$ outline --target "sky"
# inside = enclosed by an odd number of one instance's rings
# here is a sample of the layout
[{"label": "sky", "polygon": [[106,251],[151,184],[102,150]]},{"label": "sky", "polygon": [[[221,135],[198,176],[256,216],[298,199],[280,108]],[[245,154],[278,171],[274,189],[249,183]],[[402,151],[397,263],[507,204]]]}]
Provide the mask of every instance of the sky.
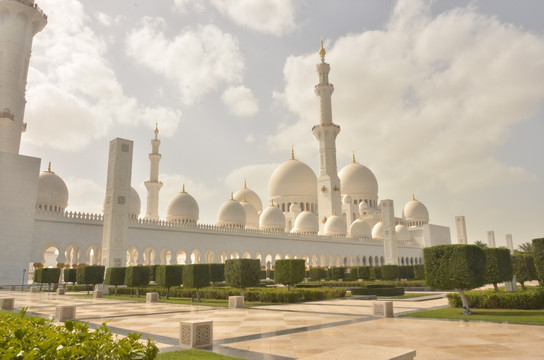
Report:
[{"label": "sky", "polygon": [[149,159],[153,131],[157,122],[161,144],[159,215],[165,219],[168,202],[184,187],[199,203],[201,223],[216,224],[218,208],[246,182],[268,204],[268,179],[276,166],[289,159],[293,146],[296,158],[318,171],[318,145],[310,130],[318,121],[318,100],[312,89],[318,80],[315,70],[322,35],[331,69],[333,121],[342,128],[337,138],[338,170],[351,162],[352,156],[375,173],[379,184],[379,199],[393,199],[397,217],[413,195],[428,207],[431,223],[450,227],[452,242],[456,243],[455,216],[465,215],[469,242],[487,241],[487,230],[494,230],[497,246],[505,246],[505,234],[512,233],[515,246],[544,235],[544,141],[544,39],[544,2],[537,0],[424,1],[346,0],[156,0],[42,0],[37,3],[48,16],[48,25],[34,39],[28,79],[25,121],[29,124],[22,138],[21,153],[42,158],[42,171],[51,160],[53,170],[66,181],[70,195],[67,211],[101,213],[105,191],[109,142],[116,137],[134,140],[132,184],[142,198],[142,217],[145,213],[146,195],[144,183],[149,177]]}]

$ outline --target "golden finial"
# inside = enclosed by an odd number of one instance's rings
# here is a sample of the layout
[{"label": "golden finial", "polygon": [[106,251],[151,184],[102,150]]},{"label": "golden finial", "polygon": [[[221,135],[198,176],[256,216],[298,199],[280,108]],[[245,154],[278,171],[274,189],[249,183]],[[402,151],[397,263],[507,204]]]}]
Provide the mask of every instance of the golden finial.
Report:
[{"label": "golden finial", "polygon": [[337,216],[336,211],[335,209],[333,212],[334,217],[335,216]]},{"label": "golden finial", "polygon": [[291,154],[291,160],[294,160],[295,159],[294,150],[294,145],[292,145]]},{"label": "golden finial", "polygon": [[270,206],[276,206],[274,205],[274,201],[272,198],[270,201]]},{"label": "golden finial", "polygon": [[230,200],[234,200],[233,193],[234,192],[231,192],[231,196]]},{"label": "golden finial", "polygon": [[352,153],[352,162],[355,163],[356,163],[355,154],[354,150]]},{"label": "golden finial", "polygon": [[157,139],[159,131],[158,128],[158,122],[156,122],[156,127],[154,131],[155,137],[155,139]]},{"label": "golden finial", "polygon": [[415,201],[416,200],[415,197],[414,192],[412,195],[412,200]]},{"label": "golden finial", "polygon": [[401,225],[401,220],[399,218],[398,223],[398,225]]},{"label": "golden finial", "polygon": [[185,188],[185,184],[183,184],[182,187],[182,193],[185,193],[186,192]]},{"label": "golden finial", "polygon": [[245,195],[244,193],[243,197],[242,202],[247,202]]},{"label": "golden finial", "polygon": [[247,179],[244,179],[244,187],[242,188],[247,189]]},{"label": "golden finial", "polygon": [[323,36],[321,36],[321,47],[319,51],[319,55],[321,56],[322,62],[323,64],[324,62],[324,60],[326,52],[323,46]]},{"label": "golden finial", "polygon": [[51,161],[49,161],[48,168],[47,172],[48,170],[48,172],[52,172],[51,169]]}]

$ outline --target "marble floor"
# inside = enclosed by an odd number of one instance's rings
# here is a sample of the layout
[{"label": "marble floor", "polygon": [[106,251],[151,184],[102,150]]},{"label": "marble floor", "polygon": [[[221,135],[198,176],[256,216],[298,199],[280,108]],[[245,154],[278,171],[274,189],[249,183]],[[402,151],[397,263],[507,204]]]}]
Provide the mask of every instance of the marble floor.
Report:
[{"label": "marble floor", "polygon": [[[300,358],[332,360],[338,358],[371,359],[370,346],[380,346],[389,349],[403,349],[416,350],[416,359],[456,359],[463,358],[486,359],[544,359],[544,326],[501,324],[474,322],[427,320],[404,318],[379,318],[372,316],[372,300],[343,299],[297,304],[265,306],[233,310],[203,306],[120,301],[109,299],[92,299],[78,296],[12,291],[0,291],[0,297],[15,297],[15,311],[27,306],[29,313],[47,317],[53,317],[56,305],[77,305],[76,319],[88,322],[91,327],[95,328],[105,321],[112,332],[122,335],[132,332],[143,333],[142,338],[152,337],[163,351],[178,350],[179,322],[187,320],[212,320],[214,341],[213,352],[249,359],[296,359]],[[442,307],[448,305],[444,297],[424,301],[404,300],[394,301],[395,315],[418,310]]]}]

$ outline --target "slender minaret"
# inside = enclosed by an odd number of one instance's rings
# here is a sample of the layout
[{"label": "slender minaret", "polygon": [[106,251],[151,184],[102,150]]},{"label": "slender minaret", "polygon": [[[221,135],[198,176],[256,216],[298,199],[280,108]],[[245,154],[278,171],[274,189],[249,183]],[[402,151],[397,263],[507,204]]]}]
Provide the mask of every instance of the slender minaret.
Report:
[{"label": "slender minaret", "polygon": [[506,234],[506,247],[511,251],[509,252],[513,253],[514,249],[513,245],[512,234]]},{"label": "slender minaret", "polygon": [[0,152],[19,154],[21,135],[26,129],[26,125],[23,121],[26,101],[25,95],[26,89],[26,83],[33,37],[47,25],[47,16],[34,4],[34,0],[1,0],[0,5],[0,138]]},{"label": "slender minaret", "polygon": [[495,236],[494,231],[487,231],[488,241],[488,247],[493,248],[495,248],[496,247],[495,242]]},{"label": "slender minaret", "polygon": [[467,237],[466,226],[465,217],[463,216],[457,216],[455,217],[457,232],[458,244],[467,244]]},{"label": "slender minaret", "polygon": [[152,149],[152,153],[149,154],[150,164],[150,176],[149,180],[144,182],[147,189],[147,196],[146,219],[158,220],[159,218],[158,210],[159,196],[159,192],[163,184],[163,183],[158,180],[159,167],[159,163],[162,156],[159,152],[160,141],[158,138],[158,125],[157,123],[154,131],[155,135],[154,139],[151,140]]},{"label": "slender minaret", "polygon": [[336,137],[340,131],[340,127],[332,122],[332,114],[331,97],[334,90],[333,85],[329,83],[328,76],[330,69],[330,65],[324,61],[326,52],[323,46],[323,39],[321,39],[321,47],[319,53],[321,57],[321,63],[317,64],[316,69],[319,76],[319,82],[315,87],[315,92],[319,99],[320,117],[319,124],[313,127],[313,133],[319,143],[320,173],[317,180],[318,204],[318,215],[320,219],[320,233],[322,233],[326,219],[335,213],[342,214],[341,201],[340,181],[337,172],[336,150],[335,141]]}]

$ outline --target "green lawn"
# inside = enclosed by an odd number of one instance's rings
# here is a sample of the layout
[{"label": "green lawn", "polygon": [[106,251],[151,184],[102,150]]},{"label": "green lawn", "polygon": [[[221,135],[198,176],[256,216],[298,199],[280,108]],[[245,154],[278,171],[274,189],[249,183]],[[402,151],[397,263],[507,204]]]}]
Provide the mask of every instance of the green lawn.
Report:
[{"label": "green lawn", "polygon": [[241,359],[239,358],[231,357],[218,354],[211,352],[200,350],[196,350],[192,350],[178,351],[162,353],[157,357],[157,360],[172,360],[183,359],[188,360],[199,359],[222,360],[226,360]]},{"label": "green lawn", "polygon": [[525,324],[544,325],[544,310],[521,310],[499,309],[471,309],[472,314],[468,316],[462,314],[463,310],[459,308],[442,308],[444,309],[428,310],[408,314],[400,315],[400,317],[421,318],[446,319],[451,320],[480,321],[503,323]]}]

